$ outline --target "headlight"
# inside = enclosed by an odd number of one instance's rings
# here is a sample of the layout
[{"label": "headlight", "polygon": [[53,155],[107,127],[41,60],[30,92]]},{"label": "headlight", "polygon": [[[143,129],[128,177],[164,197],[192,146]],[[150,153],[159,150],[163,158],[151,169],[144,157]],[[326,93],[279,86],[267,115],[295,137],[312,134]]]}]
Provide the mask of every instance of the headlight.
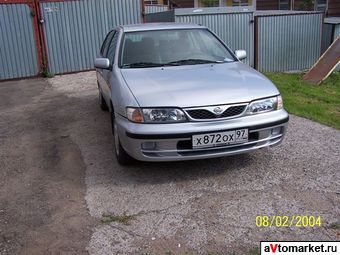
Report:
[{"label": "headlight", "polygon": [[283,103],[282,98],[279,94],[279,96],[263,99],[251,102],[248,107],[247,112],[248,115],[251,115],[261,113],[269,112],[274,110],[278,110],[283,108]]},{"label": "headlight", "polygon": [[130,121],[137,122],[142,123],[140,122],[151,123],[167,123],[182,122],[186,121],[186,118],[184,113],[180,109],[174,108],[141,108],[143,109],[137,108],[127,108],[127,116]]},{"label": "headlight", "polygon": [[141,112],[139,108],[127,108],[127,117],[130,121],[140,123],[144,122],[144,120]]}]

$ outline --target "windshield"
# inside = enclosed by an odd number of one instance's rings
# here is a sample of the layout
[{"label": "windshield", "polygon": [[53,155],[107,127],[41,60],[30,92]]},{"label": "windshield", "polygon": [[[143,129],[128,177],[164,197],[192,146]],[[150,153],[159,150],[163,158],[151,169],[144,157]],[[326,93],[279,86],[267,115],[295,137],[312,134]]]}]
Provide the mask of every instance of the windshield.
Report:
[{"label": "windshield", "polygon": [[123,68],[140,68],[171,65],[186,65],[210,63],[219,63],[235,61],[234,57],[224,45],[211,33],[205,29],[184,29],[180,30],[161,30],[151,31],[129,32],[125,34],[120,61],[120,66]]}]

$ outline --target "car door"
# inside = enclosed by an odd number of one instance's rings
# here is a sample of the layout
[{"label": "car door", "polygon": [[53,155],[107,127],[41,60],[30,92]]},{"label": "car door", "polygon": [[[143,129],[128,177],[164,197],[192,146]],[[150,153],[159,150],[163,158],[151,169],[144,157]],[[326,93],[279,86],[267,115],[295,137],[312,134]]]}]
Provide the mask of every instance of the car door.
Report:
[{"label": "car door", "polygon": [[[106,58],[109,47],[113,37],[115,33],[115,31],[113,30],[108,33],[102,45],[100,52],[99,57],[104,58]],[[103,71],[105,70],[97,68],[97,72],[96,72],[98,84],[100,89],[103,94],[104,92],[104,90],[107,85],[106,86],[106,82],[103,76]],[[105,97],[104,98],[105,100]]]},{"label": "car door", "polygon": [[111,92],[111,88],[112,82],[111,77],[112,79],[112,69],[114,65],[116,49],[118,41],[119,36],[119,32],[115,31],[115,32],[108,48],[108,50],[106,56],[109,60],[111,65],[111,68],[108,70],[102,70],[102,74],[104,81],[105,79],[105,85],[107,86],[103,86],[103,94],[105,98],[108,103],[110,102]]}]

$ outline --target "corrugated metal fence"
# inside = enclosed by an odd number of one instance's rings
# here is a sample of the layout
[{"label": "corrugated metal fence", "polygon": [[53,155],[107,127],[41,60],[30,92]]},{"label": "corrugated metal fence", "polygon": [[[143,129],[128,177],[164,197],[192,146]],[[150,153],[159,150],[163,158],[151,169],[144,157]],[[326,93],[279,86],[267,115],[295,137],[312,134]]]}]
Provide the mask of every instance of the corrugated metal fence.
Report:
[{"label": "corrugated metal fence", "polygon": [[53,73],[60,73],[71,72],[90,69],[94,68],[93,63],[102,42],[109,30],[119,25],[137,23],[141,23],[142,19],[141,2],[138,0],[126,0],[122,1],[114,0],[88,0],[84,1],[46,2],[41,4],[42,17],[44,20],[44,32],[47,49],[47,54],[49,70]]},{"label": "corrugated metal fence", "polygon": [[238,11],[228,8],[175,9],[173,12],[166,12],[146,15],[146,20],[150,22],[165,21],[171,21],[172,17],[177,22],[189,22],[204,25],[208,27],[224,40],[224,42],[234,50],[239,49],[246,49],[248,56],[246,61],[249,65],[254,66],[259,70],[264,72],[275,71],[303,70],[309,68],[316,62],[320,55],[321,51],[321,46],[323,14],[319,12],[304,12],[276,11],[262,12]]},{"label": "corrugated metal fence", "polygon": [[[335,26],[334,33],[334,40],[338,37],[340,36],[340,24],[339,24]],[[336,70],[339,71],[340,71],[340,64],[338,64]]]},{"label": "corrugated metal fence", "polygon": [[338,37],[340,36],[340,24],[339,24],[335,26],[334,35],[334,40]]},{"label": "corrugated metal fence", "polygon": [[[36,75],[43,66],[42,63],[47,60],[49,71],[53,73],[63,73],[93,69],[93,63],[104,37],[111,28],[121,24],[142,23],[142,0],[76,0],[70,1],[48,0],[40,0],[36,2],[32,0],[0,0],[0,79],[16,78]],[[226,42],[232,49],[245,49],[248,53],[247,63],[264,72],[275,71],[300,70],[310,68],[320,56],[323,15],[319,13],[284,12],[276,11],[268,13],[237,9],[223,8],[209,8],[193,9],[187,8],[149,14],[145,15],[147,21],[164,21],[187,22],[201,24],[207,26]],[[340,25],[333,30],[335,35],[340,34]],[[46,46],[45,56],[43,50]],[[41,22],[39,27],[37,21]]]},{"label": "corrugated metal fence", "polygon": [[161,22],[175,22],[175,19],[174,10],[169,10],[169,11],[153,13],[146,14],[145,17],[145,21],[146,23]]},{"label": "corrugated metal fence", "polygon": [[175,22],[179,22],[194,23],[203,25],[208,27],[220,37],[227,45],[233,49],[243,49],[247,51],[248,55],[246,63],[253,66],[254,61],[253,48],[254,44],[253,43],[254,39],[253,16],[253,12],[226,12],[226,8],[220,8],[216,9],[212,12],[206,11],[203,7],[202,11],[198,12],[194,9],[175,9]]},{"label": "corrugated metal fence", "polygon": [[[322,53],[327,50],[330,45],[340,36],[340,17],[333,17],[329,18],[325,18],[324,22],[323,31],[322,49]],[[338,64],[335,70],[338,71],[340,71],[340,64]]]},{"label": "corrugated metal fence", "polygon": [[274,72],[292,70],[302,70],[310,68],[317,60],[321,53],[321,45],[323,18],[323,13],[301,13],[299,14],[283,14],[261,15],[256,16],[255,26],[257,26],[255,34],[257,35],[256,42],[256,56],[255,65],[258,70],[266,72]]},{"label": "corrugated metal fence", "polygon": [[144,10],[146,14],[151,13],[155,13],[167,11],[169,10],[169,6],[165,5],[145,5],[145,10]]},{"label": "corrugated metal fence", "polygon": [[70,1],[50,0],[0,0],[0,80],[34,76],[44,69],[46,64],[51,73],[60,73],[80,71],[94,68],[93,63],[104,37],[110,29],[120,25],[142,22],[142,0],[74,0]]},{"label": "corrugated metal fence", "polygon": [[324,24],[323,29],[322,45],[322,49],[321,53],[322,53],[330,46],[333,41],[333,25],[331,24]]},{"label": "corrugated metal fence", "polygon": [[34,32],[31,14],[31,11],[28,5],[24,4],[0,4],[0,76],[0,80],[15,78],[32,76],[37,75],[39,71],[38,62],[37,50],[34,36]]}]

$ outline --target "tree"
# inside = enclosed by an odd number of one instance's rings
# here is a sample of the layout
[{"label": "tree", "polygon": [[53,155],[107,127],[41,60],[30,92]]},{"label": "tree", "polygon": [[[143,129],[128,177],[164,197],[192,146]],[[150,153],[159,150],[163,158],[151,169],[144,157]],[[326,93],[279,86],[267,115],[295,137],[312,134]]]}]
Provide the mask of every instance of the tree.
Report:
[{"label": "tree", "polygon": [[300,5],[299,6],[301,10],[313,10],[314,8],[314,0],[301,0],[300,3]]},{"label": "tree", "polygon": [[219,0],[201,0],[202,3],[204,7],[212,7],[219,6]]}]

